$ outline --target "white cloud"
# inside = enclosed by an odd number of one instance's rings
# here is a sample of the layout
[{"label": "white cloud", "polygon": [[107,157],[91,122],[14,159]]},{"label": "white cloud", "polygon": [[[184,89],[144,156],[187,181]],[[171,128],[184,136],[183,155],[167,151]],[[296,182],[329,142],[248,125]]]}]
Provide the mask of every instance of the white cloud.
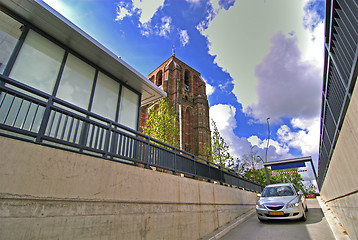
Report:
[{"label": "white cloud", "polygon": [[206,95],[209,96],[213,94],[215,90],[215,88],[211,85],[207,83],[206,84]]},{"label": "white cloud", "polygon": [[182,45],[183,46],[187,45],[189,42],[189,36],[187,32],[187,30],[181,30],[180,33],[180,41]]},{"label": "white cloud", "polygon": [[[236,129],[237,123],[235,118],[236,110],[234,106],[228,105],[219,104],[214,106],[210,107],[210,114],[211,118],[215,121],[220,134],[228,145],[230,149],[230,154],[235,158],[239,158],[245,154],[248,154],[252,146],[257,146],[257,152],[264,160],[266,153],[267,139],[263,140],[260,139],[256,136],[251,136],[250,138],[238,137],[234,132],[235,127]],[[279,160],[289,158],[293,157],[289,152],[288,146],[284,143],[280,143],[271,139],[270,142],[268,152],[268,157],[269,161]]]},{"label": "white cloud", "polygon": [[139,20],[142,24],[147,23],[150,21],[153,16],[158,10],[159,8],[163,7],[164,3],[164,0],[133,0],[133,9],[138,9],[140,13],[140,17]]},{"label": "white cloud", "polygon": [[134,15],[138,15],[140,24],[138,26],[141,30],[141,34],[145,36],[149,36],[149,35],[154,33],[166,37],[170,31],[170,27],[171,17],[162,17],[162,26],[156,26],[155,30],[152,29],[151,20],[157,11],[164,6],[164,0],[131,0],[133,1],[122,2],[117,4],[116,13],[116,17],[115,21],[121,21],[126,17],[130,17]]},{"label": "white cloud", "polygon": [[186,2],[193,3],[198,3],[202,0],[186,0]]},{"label": "white cloud", "polygon": [[320,67],[313,66],[307,62],[301,62],[301,54],[297,44],[297,38],[293,37],[285,37],[282,33],[278,33],[272,37],[272,46],[269,53],[265,56],[260,64],[256,66],[255,73],[258,81],[256,89],[258,94],[257,103],[248,106],[247,113],[259,121],[263,122],[267,116],[271,118],[273,122],[279,122],[281,117],[300,118],[306,118],[311,119],[319,115],[321,103],[322,71]]},{"label": "white cloud", "polygon": [[228,105],[218,104],[211,107],[210,108],[210,115],[215,122],[219,131],[224,131],[228,130],[229,131],[235,128],[236,128],[236,119],[235,121],[236,108],[230,105]]},{"label": "white cloud", "polygon": [[124,18],[128,16],[132,16],[133,12],[130,10],[128,10],[129,6],[128,5],[118,4],[116,8],[116,16],[115,21],[120,21],[124,19]]},{"label": "white cloud", "polygon": [[[209,53],[215,57],[215,61],[222,69],[230,74],[234,81],[234,88],[233,92],[243,107],[244,112],[251,105],[257,104],[259,100],[259,95],[256,91],[258,84],[258,80],[255,74],[255,68],[269,52],[270,48],[270,38],[280,30],[285,37],[292,37],[293,34],[297,39],[297,46],[302,53],[301,55],[302,61],[311,61],[310,64],[321,65],[322,61],[318,62],[314,59],[321,59],[323,55],[323,41],[315,35],[317,32],[313,33],[303,27],[302,21],[304,14],[304,7],[307,1],[289,1],[285,0],[263,1],[242,0],[232,6],[226,11],[222,10],[217,13],[214,18],[209,18],[205,21],[200,23],[197,27],[208,40]],[[312,49],[319,49],[314,51],[315,56],[312,56]],[[216,1],[214,8],[218,8]]]},{"label": "white cloud", "polygon": [[171,31],[171,21],[172,21],[171,17],[168,17],[166,16],[161,18],[161,27],[160,25],[158,34],[159,36],[168,37],[168,35]]},{"label": "white cloud", "polygon": [[320,10],[321,14],[323,15],[323,9],[320,9],[318,8],[322,8],[324,5],[324,0],[311,0],[305,5],[304,9],[305,13],[303,17],[303,26],[313,32],[316,27],[321,23],[323,23],[324,19],[324,16],[319,16],[321,15],[317,12]]},{"label": "white cloud", "polygon": [[201,76],[201,79],[205,82],[206,88],[206,95],[209,96],[213,94],[215,90],[215,87],[214,87],[208,83],[206,79],[205,78]]},{"label": "white cloud", "polygon": [[246,138],[240,138],[234,134],[234,130],[236,127],[236,122],[235,117],[236,109],[230,105],[225,105],[221,104],[210,107],[210,116],[215,122],[220,134],[224,139],[227,144],[228,144],[230,153],[234,158],[240,158],[243,154],[247,154],[250,149],[251,145]]},{"label": "white cloud", "polygon": [[261,140],[258,136],[251,136],[248,140],[252,145],[253,146],[257,146],[258,148],[265,149],[267,148],[267,143],[269,143],[269,148],[273,146],[274,147],[277,154],[279,155],[286,156],[289,152],[289,148],[286,144],[270,139],[268,142],[268,139]]},{"label": "white cloud", "polygon": [[277,133],[279,140],[291,147],[295,148],[301,151],[304,156],[313,155],[317,154],[319,146],[320,126],[320,118],[318,117],[310,120],[295,118],[291,120],[291,125],[297,130],[295,131],[291,129],[286,125],[282,125],[278,130]]}]

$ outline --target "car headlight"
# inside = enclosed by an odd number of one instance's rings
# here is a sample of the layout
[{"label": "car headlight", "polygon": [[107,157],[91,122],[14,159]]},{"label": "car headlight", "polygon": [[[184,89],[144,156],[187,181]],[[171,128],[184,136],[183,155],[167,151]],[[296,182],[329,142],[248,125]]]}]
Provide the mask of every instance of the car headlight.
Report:
[{"label": "car headlight", "polygon": [[286,208],[292,208],[297,207],[300,205],[298,204],[300,203],[296,202],[291,203],[293,202],[289,203],[286,205]]},{"label": "car headlight", "polygon": [[261,202],[257,202],[256,207],[257,208],[265,208],[264,204],[260,203]]}]

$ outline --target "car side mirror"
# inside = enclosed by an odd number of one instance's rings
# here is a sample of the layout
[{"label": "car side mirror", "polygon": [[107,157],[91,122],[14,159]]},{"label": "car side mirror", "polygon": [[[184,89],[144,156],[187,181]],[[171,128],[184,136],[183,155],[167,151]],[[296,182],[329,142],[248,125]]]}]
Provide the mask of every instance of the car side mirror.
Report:
[{"label": "car side mirror", "polygon": [[258,196],[260,199],[261,195],[262,194],[257,194],[257,198]]}]

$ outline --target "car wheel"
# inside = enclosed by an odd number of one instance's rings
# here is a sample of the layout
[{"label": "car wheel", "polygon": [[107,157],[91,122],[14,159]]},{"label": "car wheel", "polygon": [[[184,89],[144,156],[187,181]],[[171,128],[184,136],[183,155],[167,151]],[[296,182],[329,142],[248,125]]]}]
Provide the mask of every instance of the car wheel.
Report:
[{"label": "car wheel", "polygon": [[305,212],[304,210],[303,215],[300,219],[300,221],[306,221],[307,220],[306,211]]}]

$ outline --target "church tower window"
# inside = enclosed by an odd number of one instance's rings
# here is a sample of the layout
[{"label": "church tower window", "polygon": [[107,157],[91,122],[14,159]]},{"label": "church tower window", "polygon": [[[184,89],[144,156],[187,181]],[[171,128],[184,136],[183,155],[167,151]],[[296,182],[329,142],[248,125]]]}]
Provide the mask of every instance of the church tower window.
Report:
[{"label": "church tower window", "polygon": [[184,86],[186,91],[190,91],[190,72],[187,70],[186,69],[184,76]]},{"label": "church tower window", "polygon": [[161,85],[162,87],[162,75],[163,75],[161,70],[157,73],[156,80],[156,85],[160,87]]}]

